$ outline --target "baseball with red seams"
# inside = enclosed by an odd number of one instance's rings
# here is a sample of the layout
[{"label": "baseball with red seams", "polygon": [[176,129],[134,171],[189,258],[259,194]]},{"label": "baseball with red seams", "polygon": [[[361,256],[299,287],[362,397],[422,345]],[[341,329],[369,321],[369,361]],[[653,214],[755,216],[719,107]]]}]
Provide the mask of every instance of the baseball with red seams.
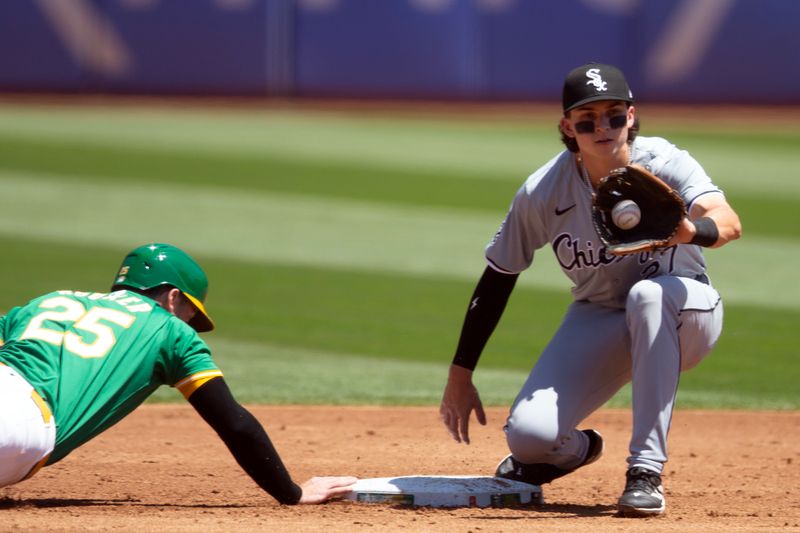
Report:
[{"label": "baseball with red seams", "polygon": [[611,214],[614,224],[621,229],[626,230],[633,228],[640,222],[641,216],[641,212],[639,206],[631,199],[619,201],[613,208]]}]

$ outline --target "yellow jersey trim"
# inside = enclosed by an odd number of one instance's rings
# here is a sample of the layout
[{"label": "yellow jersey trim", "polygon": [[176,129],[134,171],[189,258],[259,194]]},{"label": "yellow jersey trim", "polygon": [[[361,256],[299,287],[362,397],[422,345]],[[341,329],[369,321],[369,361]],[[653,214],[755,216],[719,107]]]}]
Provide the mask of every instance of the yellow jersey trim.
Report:
[{"label": "yellow jersey trim", "polygon": [[195,391],[208,381],[214,378],[224,376],[220,370],[210,370],[190,375],[175,384],[174,387],[178,389],[187,400],[191,395]]},{"label": "yellow jersey trim", "polygon": [[31,395],[34,402],[37,406],[41,412],[45,424],[49,424],[52,418],[52,413],[49,407],[43,398],[39,395],[34,388]]}]

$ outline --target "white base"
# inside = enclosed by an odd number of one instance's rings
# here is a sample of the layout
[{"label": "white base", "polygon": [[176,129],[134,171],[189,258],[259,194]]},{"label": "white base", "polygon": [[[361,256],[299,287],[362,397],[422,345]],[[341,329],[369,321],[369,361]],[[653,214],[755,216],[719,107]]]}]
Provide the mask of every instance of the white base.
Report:
[{"label": "white base", "polygon": [[421,476],[409,476],[359,479],[352,491],[345,496],[346,499],[366,503],[393,503],[399,505],[441,507],[506,507],[529,504],[539,505],[545,502],[540,486],[488,476]]}]

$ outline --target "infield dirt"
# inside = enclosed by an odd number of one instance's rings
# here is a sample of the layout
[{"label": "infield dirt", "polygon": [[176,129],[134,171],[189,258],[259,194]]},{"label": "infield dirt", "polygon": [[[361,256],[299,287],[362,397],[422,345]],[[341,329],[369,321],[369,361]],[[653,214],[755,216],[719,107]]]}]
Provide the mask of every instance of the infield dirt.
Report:
[{"label": "infield dirt", "polygon": [[[543,487],[546,504],[537,507],[432,509],[337,501],[319,506],[281,506],[263,492],[242,472],[220,440],[188,405],[145,405],[115,427],[29,480],[0,491],[0,530],[57,531],[293,531],[430,531],[434,532],[559,531],[800,531],[800,412],[676,411],[670,437],[670,458],[664,478],[668,507],[666,516],[646,519],[627,519],[616,516],[615,503],[623,487],[631,415],[625,410],[600,410],[581,426],[597,428],[606,438],[606,453],[598,462]],[[253,413],[264,424],[297,482],[314,475],[355,475],[362,478],[421,474],[434,475],[490,475],[497,461],[507,452],[502,430],[506,408],[488,408],[489,423],[485,428],[472,422],[472,445],[456,445],[438,420],[437,408],[251,406]]]}]

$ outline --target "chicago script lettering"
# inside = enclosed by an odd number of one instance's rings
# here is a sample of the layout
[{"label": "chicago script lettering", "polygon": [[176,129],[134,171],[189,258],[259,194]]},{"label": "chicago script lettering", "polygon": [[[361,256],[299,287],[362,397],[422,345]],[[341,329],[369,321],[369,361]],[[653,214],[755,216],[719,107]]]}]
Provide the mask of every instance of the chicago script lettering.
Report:
[{"label": "chicago script lettering", "polygon": [[607,255],[605,247],[594,249],[594,243],[590,241],[586,241],[582,247],[580,239],[573,239],[572,235],[568,233],[564,233],[557,236],[553,241],[552,245],[557,259],[560,265],[564,270],[571,271],[575,269],[591,268],[595,268],[622,260],[622,257]]}]

